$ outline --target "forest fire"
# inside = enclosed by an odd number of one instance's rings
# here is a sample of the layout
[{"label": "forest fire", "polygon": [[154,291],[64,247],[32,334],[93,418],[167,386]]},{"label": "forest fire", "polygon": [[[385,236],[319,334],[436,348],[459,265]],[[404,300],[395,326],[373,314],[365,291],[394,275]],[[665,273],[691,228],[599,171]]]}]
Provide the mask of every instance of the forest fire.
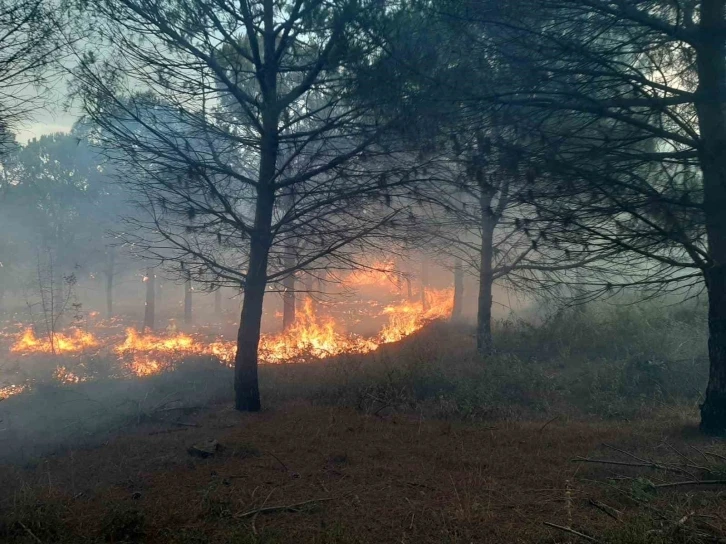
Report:
[{"label": "forest fire", "polygon": [[10,349],[11,352],[28,354],[29,353],[69,353],[82,351],[91,348],[99,346],[98,340],[90,333],[75,328],[70,334],[56,333],[51,333],[45,338],[37,338],[32,328],[26,328],[21,335]]},{"label": "forest fire", "polygon": [[388,315],[389,321],[380,334],[381,343],[389,343],[399,341],[419,330],[429,322],[439,319],[445,319],[451,314],[453,303],[453,292],[447,288],[442,290],[426,290],[425,295],[425,304],[421,301],[413,302],[407,301],[394,305],[390,305],[384,308],[383,313]]},{"label": "forest fire", "polygon": [[400,273],[396,270],[395,263],[391,261],[385,262],[376,262],[371,264],[369,268],[355,271],[348,275],[342,283],[346,288],[357,289],[368,287],[384,288],[393,293],[400,293],[402,277]]},{"label": "forest fire", "polygon": [[[237,343],[222,336],[197,331],[193,333],[173,331],[166,333],[139,332],[132,327],[126,327],[125,333],[120,334],[113,330],[117,327],[118,319],[114,319],[115,327],[106,327],[103,322],[97,323],[97,336],[88,331],[73,329],[67,333],[57,333],[50,337],[37,336],[32,328],[25,327],[10,347],[10,352],[22,356],[43,355],[63,355],[65,360],[57,365],[52,379],[65,384],[79,383],[93,378],[85,369],[84,363],[75,366],[67,364],[68,358],[86,354],[111,357],[118,372],[112,374],[120,377],[146,377],[171,370],[189,356],[211,357],[228,366],[233,366]],[[399,341],[417,331],[433,320],[447,318],[451,311],[453,293],[451,289],[427,290],[424,299],[419,295],[418,300],[399,300],[385,306],[371,305],[368,318],[386,320],[375,335],[365,336],[348,332],[345,319],[334,319],[310,298],[305,299],[298,309],[296,321],[288,330],[274,334],[263,334],[260,341],[259,356],[261,364],[303,363],[347,353],[369,353],[388,343]],[[28,390],[28,384],[0,386],[0,399]],[[367,276],[367,280],[382,286],[390,280],[386,277]]]},{"label": "forest fire", "polygon": [[280,363],[313,358],[320,359],[344,353],[363,353],[371,351],[377,348],[379,344],[376,340],[362,338],[355,335],[342,333],[335,321],[330,318],[321,319],[315,313],[312,300],[308,297],[295,323],[289,330],[277,335],[263,335],[260,344],[260,358],[266,363]]}]

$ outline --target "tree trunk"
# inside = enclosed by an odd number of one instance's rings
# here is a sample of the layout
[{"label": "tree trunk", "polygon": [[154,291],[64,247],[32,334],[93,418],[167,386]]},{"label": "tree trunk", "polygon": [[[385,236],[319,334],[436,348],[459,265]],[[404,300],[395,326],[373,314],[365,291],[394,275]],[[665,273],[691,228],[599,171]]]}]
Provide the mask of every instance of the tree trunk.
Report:
[{"label": "tree trunk", "polygon": [[423,257],[421,268],[421,299],[422,309],[425,313],[429,308],[427,294],[427,289],[429,282],[429,277],[428,262],[426,258],[427,257]]},{"label": "tree trunk", "polygon": [[701,430],[710,434],[726,434],[726,212],[726,99],[726,23],[725,18],[726,0],[702,0],[699,28],[699,41],[696,46],[699,86],[696,95],[696,103],[701,139],[699,158],[703,176],[704,198],[704,211],[709,252],[711,262],[704,272],[709,300],[708,324],[709,328],[709,353],[710,369],[705,401],[701,407]]},{"label": "tree trunk", "polygon": [[492,297],[493,275],[493,234],[497,223],[497,219],[491,207],[494,192],[485,181],[485,177],[480,175],[478,180],[480,191],[480,214],[482,238],[481,242],[479,276],[479,289],[476,332],[478,353],[485,356],[490,355],[493,351],[492,324]]},{"label": "tree trunk", "polygon": [[464,280],[463,267],[461,259],[456,259],[454,266],[454,298],[451,317],[452,321],[457,321],[461,319],[463,308]]},{"label": "tree trunk", "polygon": [[184,286],[184,322],[187,326],[192,324],[192,286],[191,279],[186,279]]},{"label": "tree trunk", "polygon": [[278,67],[276,58],[277,34],[274,29],[274,2],[265,1],[263,13],[263,26],[264,60],[258,78],[262,84],[262,128],[260,142],[260,158],[254,226],[250,235],[250,249],[247,273],[244,286],[244,294],[235,361],[235,408],[241,411],[259,411],[261,406],[259,393],[258,372],[258,355],[264,296],[266,290],[268,259],[273,240],[271,227],[275,200],[275,189],[274,185],[279,147],[279,124],[280,108],[277,102],[277,85]]},{"label": "tree trunk", "polygon": [[[295,289],[296,275],[293,273],[283,279],[283,330],[287,330],[295,324],[296,316],[296,293]],[[291,239],[286,241],[285,246],[284,266],[290,270],[294,269],[296,262],[296,249],[294,241]],[[294,212],[295,204],[295,197],[294,188],[290,188],[290,194],[285,197],[285,204],[290,213]]]},{"label": "tree trunk", "polygon": [[303,286],[303,289],[305,294],[306,300],[310,300],[312,309],[314,314],[318,313],[317,312],[317,300],[315,296],[313,296],[314,288],[314,279],[312,275],[308,273],[304,273],[301,278],[301,282]]},{"label": "tree trunk", "polygon": [[111,246],[107,250],[106,284],[106,301],[107,317],[110,318],[113,316],[113,290],[115,267],[115,248]]},{"label": "tree trunk", "polygon": [[258,380],[258,351],[260,336],[264,294],[266,289],[268,260],[271,241],[270,229],[274,199],[272,192],[266,193],[259,191],[256,209],[255,232],[251,237],[251,244],[248,271],[245,282],[240,326],[237,339],[237,351],[235,359],[235,408],[241,411],[259,411],[261,407]]},{"label": "tree trunk", "polygon": [[493,343],[491,327],[492,325],[492,290],[493,280],[492,267],[493,233],[491,228],[487,224],[483,230],[481,253],[480,251],[479,289],[476,336],[477,336],[477,350],[480,355],[490,355],[493,351]]},{"label": "tree trunk", "polygon": [[296,317],[296,303],[295,280],[295,275],[291,273],[291,275],[283,279],[283,330],[287,330],[294,324]]},{"label": "tree trunk", "polygon": [[144,317],[143,329],[151,331],[154,330],[155,324],[155,281],[154,268],[148,267],[146,271],[146,295]]},{"label": "tree trunk", "polygon": [[214,292],[214,313],[215,317],[220,318],[222,317],[222,304],[221,287],[218,287]]}]

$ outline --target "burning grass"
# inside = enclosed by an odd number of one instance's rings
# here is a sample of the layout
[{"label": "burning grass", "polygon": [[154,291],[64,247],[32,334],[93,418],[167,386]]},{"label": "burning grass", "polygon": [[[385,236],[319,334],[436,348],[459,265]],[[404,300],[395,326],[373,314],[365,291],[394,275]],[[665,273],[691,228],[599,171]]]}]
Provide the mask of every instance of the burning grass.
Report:
[{"label": "burning grass", "polygon": [[[22,358],[51,354],[65,357],[52,374],[54,379],[67,383],[76,383],[93,379],[83,364],[72,364],[73,357],[113,356],[117,358],[116,370],[110,375],[121,378],[129,376],[144,377],[172,370],[185,358],[192,356],[214,357],[225,365],[233,364],[237,343],[220,336],[211,337],[202,333],[171,332],[166,334],[141,333],[128,326],[123,336],[106,332],[119,326],[115,320],[110,327],[100,322],[96,328],[98,336],[91,332],[73,328],[70,332],[49,334],[47,338],[38,338],[32,328],[25,328],[10,347],[9,352]],[[316,312],[312,299],[305,300],[293,327],[281,333],[263,335],[260,342],[260,359],[263,364],[274,364],[294,362],[309,362],[349,353],[368,353],[385,344],[398,341],[412,334],[434,320],[446,318],[451,313],[452,299],[451,289],[427,292],[426,302],[397,301],[386,306],[381,313],[370,317],[385,317],[388,321],[379,334],[367,337],[347,332],[345,323],[338,322],[333,317]],[[0,391],[0,399],[24,392],[33,386],[32,381],[7,384]]]},{"label": "burning grass", "polygon": [[49,334],[44,338],[37,338],[32,328],[26,328],[15,342],[10,348],[11,353],[27,354],[42,353],[64,354],[67,353],[74,353],[98,347],[99,343],[98,339],[91,333],[78,329],[74,329],[69,333],[66,334],[57,332]]}]

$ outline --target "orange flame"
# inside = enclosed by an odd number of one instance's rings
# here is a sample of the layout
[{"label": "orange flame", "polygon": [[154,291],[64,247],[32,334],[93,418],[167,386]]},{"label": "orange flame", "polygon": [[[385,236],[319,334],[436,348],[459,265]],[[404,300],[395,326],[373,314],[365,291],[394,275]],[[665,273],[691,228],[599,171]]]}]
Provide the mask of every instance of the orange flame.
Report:
[{"label": "orange flame", "polygon": [[278,363],[309,358],[325,358],[345,352],[353,352],[362,353],[376,349],[378,345],[375,341],[369,340],[337,330],[336,323],[331,319],[320,319],[315,314],[312,300],[308,297],[304,303],[302,311],[298,313],[296,321],[288,330],[276,335],[262,335],[259,346],[260,358],[267,363]]},{"label": "orange flame", "polygon": [[343,281],[343,285],[352,289],[359,289],[369,287],[373,287],[386,288],[389,292],[394,293],[400,292],[401,288],[400,282],[401,278],[395,267],[395,263],[390,260],[385,262],[375,262],[367,269],[354,271],[347,276]]},{"label": "orange flame", "polygon": [[132,328],[127,328],[125,341],[113,350],[122,357],[126,355],[131,355],[132,359],[126,366],[130,372],[138,376],[146,376],[158,373],[173,367],[176,356],[186,354],[196,354],[204,352],[204,346],[195,340],[192,336],[180,333],[173,336],[163,337],[152,334],[141,334]]},{"label": "orange flame", "polygon": [[427,305],[425,309],[422,301],[411,302],[407,301],[384,308],[383,313],[389,315],[389,321],[380,334],[381,343],[389,343],[399,341],[424,327],[427,323],[439,319],[444,319],[451,315],[453,307],[453,293],[451,289],[436,290],[432,288],[425,293]]},{"label": "orange flame", "polygon": [[79,375],[69,370],[64,366],[58,366],[54,374],[54,378],[58,381],[62,383],[69,384],[79,383],[88,380],[88,377]]},{"label": "orange flame", "polygon": [[35,334],[32,328],[27,328],[20,336],[10,349],[11,352],[32,353],[65,353],[82,351],[86,349],[99,346],[99,342],[92,334],[75,328],[70,335],[59,333],[54,333],[51,338],[38,339]]},{"label": "orange flame", "polygon": [[11,396],[19,394],[27,390],[28,386],[23,384],[19,385],[12,384],[0,387],[0,400],[5,400]]},{"label": "orange flame", "polygon": [[[283,333],[262,335],[259,346],[260,363],[304,362],[313,359],[322,359],[344,353],[367,353],[377,349],[384,344],[398,341],[412,334],[434,320],[449,317],[453,304],[453,289],[436,290],[432,289],[426,292],[426,306],[420,301],[404,301],[386,306],[378,315],[389,320],[376,336],[367,338],[348,332],[331,317],[317,315],[312,299],[305,300],[297,315],[295,324]],[[27,354],[52,352],[72,354],[94,347],[100,347],[116,354],[120,368],[135,376],[149,376],[172,369],[185,357],[192,355],[213,357],[231,367],[236,353],[236,342],[219,337],[211,341],[200,333],[195,335],[172,332],[163,335],[139,332],[128,327],[122,341],[117,335],[106,336],[102,344],[92,334],[75,329],[68,334],[56,334],[52,346],[50,340],[37,338],[30,327],[18,336],[10,350],[15,353]],[[91,378],[77,368],[71,371],[66,366],[57,366],[54,379],[64,383],[77,383]],[[24,391],[27,385],[0,387],[0,398]],[[118,325],[119,321],[113,320],[101,328],[112,328]]]}]

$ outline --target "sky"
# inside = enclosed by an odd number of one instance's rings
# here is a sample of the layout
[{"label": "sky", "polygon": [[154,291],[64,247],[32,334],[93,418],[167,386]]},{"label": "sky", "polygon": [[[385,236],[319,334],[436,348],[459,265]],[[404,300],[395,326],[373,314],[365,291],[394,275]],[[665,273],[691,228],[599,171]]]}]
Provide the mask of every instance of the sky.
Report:
[{"label": "sky", "polygon": [[[29,114],[26,119],[16,125],[15,130],[17,141],[22,144],[46,134],[70,131],[76,120],[80,117],[81,113],[78,107],[68,107],[66,95],[67,89],[67,82],[64,77],[51,82],[51,88],[44,91],[42,102],[44,106]],[[38,90],[30,88],[22,94],[31,98],[38,95]]]}]

